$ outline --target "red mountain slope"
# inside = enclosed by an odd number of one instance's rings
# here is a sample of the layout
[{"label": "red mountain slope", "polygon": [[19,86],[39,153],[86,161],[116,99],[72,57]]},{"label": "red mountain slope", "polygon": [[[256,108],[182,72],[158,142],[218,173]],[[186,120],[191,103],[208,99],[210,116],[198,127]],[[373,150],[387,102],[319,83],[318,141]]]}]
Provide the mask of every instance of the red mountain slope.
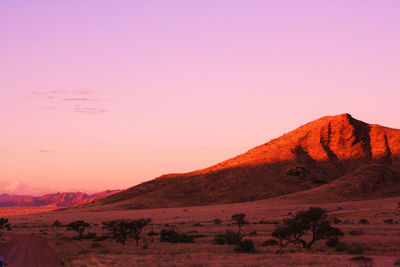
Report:
[{"label": "red mountain slope", "polygon": [[[117,207],[126,209],[183,206],[241,202],[263,199],[309,190],[320,190],[329,187],[331,191],[339,185],[342,189],[349,180],[355,180],[368,190],[361,190],[351,189],[349,193],[338,197],[343,198],[356,199],[368,197],[378,197],[390,195],[400,195],[399,185],[400,139],[400,130],[364,123],[353,118],[348,114],[324,117],[309,123],[267,143],[252,149],[245,153],[205,169],[183,174],[169,174],[130,188],[122,192],[97,201],[91,206],[104,205],[111,208]],[[373,179],[376,173],[381,173],[391,181],[384,184],[379,180]],[[374,192],[365,194],[361,192]]]}]

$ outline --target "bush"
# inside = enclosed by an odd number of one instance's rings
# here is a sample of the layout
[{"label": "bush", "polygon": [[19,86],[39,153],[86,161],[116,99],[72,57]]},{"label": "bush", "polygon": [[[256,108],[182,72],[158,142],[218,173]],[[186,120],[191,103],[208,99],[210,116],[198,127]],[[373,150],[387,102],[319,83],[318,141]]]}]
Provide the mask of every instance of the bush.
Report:
[{"label": "bush", "polygon": [[220,225],[222,221],[219,219],[214,219],[214,224],[219,225]]},{"label": "bush", "polygon": [[349,235],[357,235],[355,236],[364,235],[365,234],[363,230],[351,230],[349,233]]},{"label": "bush", "polygon": [[147,236],[155,236],[159,235],[159,233],[152,231],[148,233]]},{"label": "bush", "polygon": [[240,253],[254,253],[256,252],[253,241],[249,239],[245,239],[245,240],[239,242],[236,247],[235,250],[235,252]]},{"label": "bush", "polygon": [[238,244],[241,240],[242,236],[237,233],[233,231],[229,230],[227,230],[225,234],[220,234],[215,236],[213,242],[215,244],[222,245],[226,244],[233,245]]},{"label": "bush", "polygon": [[269,239],[265,241],[260,245],[263,246],[271,246],[278,245],[279,243],[277,240],[273,239]]},{"label": "bush", "polygon": [[372,262],[372,258],[361,256],[355,256],[357,257],[353,257],[349,260],[356,261],[366,263],[370,263]]},{"label": "bush", "polygon": [[104,246],[100,243],[98,242],[94,242],[91,244],[91,248],[100,248]]},{"label": "bush", "polygon": [[339,242],[336,247],[336,251],[339,252],[344,252],[344,251],[350,254],[362,254],[367,250],[369,249],[367,245],[360,243],[349,243]]},{"label": "bush", "polygon": [[94,241],[103,241],[109,238],[108,236],[102,235],[104,236],[99,236],[94,239]]},{"label": "bush", "polygon": [[256,236],[257,235],[257,231],[255,230],[253,231],[252,231],[248,234],[251,236]]},{"label": "bush", "polygon": [[388,219],[383,221],[388,224],[393,224],[394,220],[393,222],[393,219]]},{"label": "bush", "polygon": [[224,245],[226,242],[226,238],[225,234],[221,234],[214,236],[213,243],[213,244],[220,245]]},{"label": "bush", "polygon": [[231,245],[236,244],[238,244],[241,240],[242,238],[240,234],[230,230],[227,230],[225,236],[226,243]]},{"label": "bush", "polygon": [[366,219],[362,219],[358,222],[361,224],[370,224],[368,220]]},{"label": "bush", "polygon": [[85,236],[84,238],[87,239],[96,239],[97,237],[96,233],[90,232],[88,232]]},{"label": "bush", "polygon": [[193,237],[186,234],[177,233],[177,232],[173,230],[169,230],[163,229],[162,230],[160,233],[160,242],[180,243],[192,243],[194,242]]},{"label": "bush", "polygon": [[333,237],[329,239],[326,243],[327,246],[333,248],[337,246],[339,242],[339,238],[337,237]]}]

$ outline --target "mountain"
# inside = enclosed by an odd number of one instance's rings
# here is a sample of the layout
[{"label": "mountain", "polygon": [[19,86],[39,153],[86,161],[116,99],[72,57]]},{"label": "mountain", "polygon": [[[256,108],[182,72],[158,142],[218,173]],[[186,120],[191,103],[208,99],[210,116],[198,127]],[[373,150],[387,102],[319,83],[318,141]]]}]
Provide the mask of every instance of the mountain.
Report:
[{"label": "mountain", "polygon": [[29,196],[2,194],[0,196],[0,207],[34,207],[45,206],[68,207],[75,206],[91,202],[97,199],[112,195],[121,191],[122,190],[109,190],[89,195],[85,193],[79,192],[63,192],[52,194],[47,194],[39,197],[33,196]]},{"label": "mountain", "polygon": [[347,114],[327,116],[308,123],[282,136],[235,157],[205,169],[182,174],[169,174],[138,185],[85,206],[90,207],[133,209],[185,206],[243,202],[285,196],[295,199],[296,193],[323,201],[325,197],[338,201],[395,196],[400,195],[400,130],[362,122]]},{"label": "mountain", "polygon": [[17,180],[13,181],[4,180],[0,180],[0,192],[5,194],[12,195],[17,195],[38,196],[43,195],[51,191],[56,192],[61,190],[52,189],[38,188],[22,183],[21,182]]}]

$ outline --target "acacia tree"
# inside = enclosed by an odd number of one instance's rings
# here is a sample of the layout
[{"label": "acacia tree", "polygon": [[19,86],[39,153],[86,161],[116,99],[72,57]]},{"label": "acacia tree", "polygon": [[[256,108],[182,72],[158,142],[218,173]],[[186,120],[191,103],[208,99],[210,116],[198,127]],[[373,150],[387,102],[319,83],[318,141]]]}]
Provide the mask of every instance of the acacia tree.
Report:
[{"label": "acacia tree", "polygon": [[232,220],[235,221],[238,226],[238,232],[239,236],[241,232],[241,228],[244,224],[248,224],[248,223],[245,219],[245,217],[246,215],[242,213],[238,214],[236,214],[232,215]]},{"label": "acacia tree", "polygon": [[141,234],[145,226],[149,224],[152,220],[151,218],[145,219],[141,219],[135,220],[123,219],[103,222],[103,228],[110,232],[114,239],[118,242],[124,244],[129,236],[135,239],[137,247],[139,245],[139,241],[141,237]]},{"label": "acacia tree", "polygon": [[81,220],[76,221],[72,222],[68,225],[69,228],[75,231],[79,234],[79,238],[83,238],[83,234],[86,228],[90,226],[90,224],[85,222]]},{"label": "acacia tree", "polygon": [[131,222],[132,226],[132,230],[131,234],[132,238],[136,240],[136,246],[139,246],[139,242],[142,231],[146,225],[147,225],[153,220],[150,218],[145,219],[141,218],[143,219],[134,220]]},{"label": "acacia tree", "polygon": [[[273,231],[272,236],[279,239],[281,247],[285,247],[289,244],[302,244],[304,248],[311,249],[311,247],[316,241],[336,237],[343,236],[344,234],[340,229],[332,227],[328,219],[327,211],[319,207],[310,207],[309,210],[297,212],[293,218],[287,219]],[[302,237],[309,231],[313,234],[311,239],[308,241]]]},{"label": "acacia tree", "polygon": [[[9,224],[8,222],[8,218],[0,218],[0,230],[4,229],[5,228],[10,228],[11,226],[10,222]],[[0,237],[2,236],[2,232],[0,232]]]},{"label": "acacia tree", "polygon": [[127,238],[131,233],[132,232],[131,221],[127,219],[123,219],[119,220],[114,220],[110,221],[102,222],[103,228],[110,232],[114,239],[118,242],[125,244]]}]

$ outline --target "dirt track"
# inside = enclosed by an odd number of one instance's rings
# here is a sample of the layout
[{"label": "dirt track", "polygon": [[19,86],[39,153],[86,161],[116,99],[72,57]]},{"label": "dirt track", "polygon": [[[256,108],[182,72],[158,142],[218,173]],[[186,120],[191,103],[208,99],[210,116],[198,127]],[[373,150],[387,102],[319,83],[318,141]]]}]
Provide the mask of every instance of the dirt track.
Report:
[{"label": "dirt track", "polygon": [[48,243],[44,238],[38,236],[22,235],[13,235],[11,240],[5,244],[0,247],[0,254],[6,262],[8,267],[24,267],[29,266],[36,267],[50,266],[61,266],[61,261],[60,260]]}]

